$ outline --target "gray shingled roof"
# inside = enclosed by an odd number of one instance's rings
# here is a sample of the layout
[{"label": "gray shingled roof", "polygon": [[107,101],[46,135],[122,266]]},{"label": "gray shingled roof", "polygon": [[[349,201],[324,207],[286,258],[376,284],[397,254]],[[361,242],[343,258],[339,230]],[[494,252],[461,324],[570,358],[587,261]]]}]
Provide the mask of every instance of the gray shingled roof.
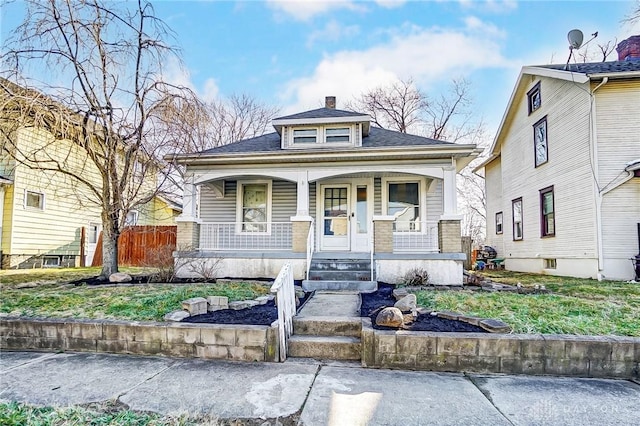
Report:
[{"label": "gray shingled roof", "polygon": [[326,118],[338,118],[360,116],[368,115],[367,114],[336,109],[332,108],[320,108],[318,109],[312,110],[299,113],[274,119],[275,120],[303,119]]},{"label": "gray shingled roof", "polygon": [[[640,71],[640,61],[636,60],[630,61],[618,61],[589,63],[570,63],[566,71],[588,74],[602,74],[624,72]],[[552,64],[550,65],[539,65],[535,67],[561,70],[565,70],[565,64]]]},{"label": "gray shingled roof", "polygon": [[[359,149],[392,147],[415,146],[444,145],[456,145],[452,143],[414,135],[384,129],[375,127],[371,127],[369,135],[363,138],[362,148],[352,148],[355,150]],[[201,154],[224,154],[268,153],[281,151],[282,152],[292,152],[289,150],[282,150],[280,144],[280,135],[275,132],[257,137],[243,140],[233,143],[203,151]]]}]

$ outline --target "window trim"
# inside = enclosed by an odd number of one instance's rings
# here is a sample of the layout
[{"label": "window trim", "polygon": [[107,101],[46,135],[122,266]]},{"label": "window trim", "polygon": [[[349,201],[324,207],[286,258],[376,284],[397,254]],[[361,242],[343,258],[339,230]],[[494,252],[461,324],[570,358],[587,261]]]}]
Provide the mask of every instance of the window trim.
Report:
[{"label": "window trim", "polygon": [[[555,196],[554,185],[544,188],[539,191],[540,203],[540,224],[541,238],[555,237],[556,233],[555,232],[556,227],[555,214]],[[553,228],[553,233],[546,233],[545,228],[544,202],[544,195],[550,193],[551,193],[552,203],[553,208],[551,214],[552,214]]]},{"label": "window trim", "polygon": [[[291,144],[294,146],[312,146],[317,144],[321,141],[320,128],[318,127],[292,127],[291,132]],[[306,131],[313,130],[315,131],[315,142],[296,142],[295,139],[296,139],[295,132],[298,131],[302,131],[302,130]],[[310,137],[309,135],[305,137]]]},{"label": "window trim", "polygon": [[[495,213],[495,231],[496,235],[502,235],[504,232],[504,216],[502,211]],[[500,226],[500,230],[498,230],[498,223]],[[500,221],[498,221],[498,218],[500,218]]]},{"label": "window trim", "polygon": [[[534,163],[536,168],[542,165],[547,163],[549,160],[549,150],[548,129],[547,116],[545,116],[533,124],[533,143],[534,159]],[[544,161],[538,162],[537,148],[536,135],[537,129],[542,125],[544,125],[544,136],[545,156]]]},{"label": "window trim", "polygon": [[[342,125],[338,126],[328,126],[323,129],[323,142],[333,146],[343,144],[353,145],[353,135],[352,126],[345,126]],[[341,141],[331,142],[326,139],[328,138],[327,131],[330,130],[336,130],[339,129],[347,129],[346,135],[348,138],[348,141]],[[345,136],[345,135],[337,135],[340,136]]]},{"label": "window trim", "polygon": [[[389,202],[389,184],[418,183],[418,194],[419,208],[420,222],[426,222],[427,213],[426,208],[427,187],[425,178],[409,176],[405,176],[401,177],[381,177],[381,200],[382,208],[381,210],[383,215],[387,215]],[[427,232],[426,227],[423,227],[426,229],[421,229],[413,232],[419,232],[423,233]]]},{"label": "window trim", "polygon": [[[522,241],[524,236],[524,229],[523,224],[524,220],[523,201],[521,196],[517,198],[512,200],[512,235],[513,241]],[[521,234],[519,238],[516,237],[516,229],[515,210],[515,206],[518,202],[520,205],[520,228]]]},{"label": "window trim", "polygon": [[[45,192],[36,191],[25,189],[24,191],[23,204],[23,208],[28,210],[39,211],[44,211],[46,206],[45,196]],[[28,194],[34,194],[39,196],[40,202],[38,207],[27,205]]]},{"label": "window trim", "polygon": [[[237,180],[236,185],[236,234],[254,234],[271,235],[272,210],[272,180],[268,179],[259,179],[255,180]],[[242,226],[243,222],[242,211],[243,213],[243,202],[244,186],[254,184],[267,184],[267,204],[266,208],[267,212],[267,222],[266,231],[262,232],[244,231]]]},{"label": "window trim", "polygon": [[[530,115],[534,112],[541,108],[542,101],[541,94],[541,85],[539,80],[527,93],[528,110],[528,114]],[[538,94],[540,101],[538,107],[534,108],[533,103],[533,98],[536,93]]]}]

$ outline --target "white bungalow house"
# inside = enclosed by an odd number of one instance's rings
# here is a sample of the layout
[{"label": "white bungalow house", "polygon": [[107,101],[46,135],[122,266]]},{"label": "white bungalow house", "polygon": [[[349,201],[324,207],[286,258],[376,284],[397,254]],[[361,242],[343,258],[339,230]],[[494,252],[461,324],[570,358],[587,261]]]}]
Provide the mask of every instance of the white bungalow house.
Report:
[{"label": "white bungalow house", "polygon": [[461,284],[464,255],[461,251],[460,218],[456,209],[456,173],[478,155],[475,145],[460,145],[373,127],[368,115],[335,109],[335,97],[326,97],[326,107],[278,118],[272,121],[275,132],[197,153],[178,155],[174,158],[186,167],[186,181],[182,215],[178,217],[178,249],[176,261],[179,277],[194,275],[191,260],[197,262],[219,262],[219,276],[236,277],[275,277],[285,262],[292,263],[295,279],[305,279],[305,288],[339,288],[337,282],[342,281],[342,289],[358,280],[361,289],[378,281],[397,282],[412,268],[427,269],[434,284]]},{"label": "white bungalow house", "polygon": [[640,36],[635,36],[618,44],[619,61],[523,67],[490,151],[490,157],[477,169],[484,169],[486,183],[487,243],[495,248],[509,270],[569,276],[629,280],[635,276],[632,258],[638,255],[640,240]]}]

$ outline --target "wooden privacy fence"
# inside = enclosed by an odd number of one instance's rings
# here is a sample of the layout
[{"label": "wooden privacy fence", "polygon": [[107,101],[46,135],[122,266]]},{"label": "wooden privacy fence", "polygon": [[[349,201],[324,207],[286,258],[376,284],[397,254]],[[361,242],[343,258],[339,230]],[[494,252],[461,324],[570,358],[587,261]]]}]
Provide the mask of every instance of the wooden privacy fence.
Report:
[{"label": "wooden privacy fence", "polygon": [[[176,250],[176,244],[177,226],[132,226],[124,229],[119,238],[118,247],[118,259],[119,265],[134,266],[166,266],[166,262],[173,262],[172,252]],[[96,248],[92,262],[92,266],[102,266],[102,231],[98,239]]]}]

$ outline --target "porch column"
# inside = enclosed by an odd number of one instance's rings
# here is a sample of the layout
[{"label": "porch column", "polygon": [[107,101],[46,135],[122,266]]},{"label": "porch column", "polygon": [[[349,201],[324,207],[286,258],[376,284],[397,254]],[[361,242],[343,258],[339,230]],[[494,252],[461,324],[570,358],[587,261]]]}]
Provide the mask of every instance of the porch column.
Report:
[{"label": "porch column", "polygon": [[297,185],[297,206],[296,217],[309,217],[309,191],[308,174],[307,169],[299,172],[298,176]]},{"label": "porch column", "polygon": [[374,225],[373,235],[374,241],[374,253],[393,253],[393,224],[395,221],[395,216],[373,216],[372,220]]},{"label": "porch column", "polygon": [[197,216],[197,191],[196,186],[191,182],[185,181],[183,192],[183,212],[176,218],[177,230],[176,246],[177,251],[194,250],[199,248],[199,242],[200,220]]},{"label": "porch column", "polygon": [[453,219],[460,220],[461,218],[457,212],[457,188],[456,181],[457,173],[455,169],[456,168],[444,169],[443,190],[443,214],[441,219]]}]

